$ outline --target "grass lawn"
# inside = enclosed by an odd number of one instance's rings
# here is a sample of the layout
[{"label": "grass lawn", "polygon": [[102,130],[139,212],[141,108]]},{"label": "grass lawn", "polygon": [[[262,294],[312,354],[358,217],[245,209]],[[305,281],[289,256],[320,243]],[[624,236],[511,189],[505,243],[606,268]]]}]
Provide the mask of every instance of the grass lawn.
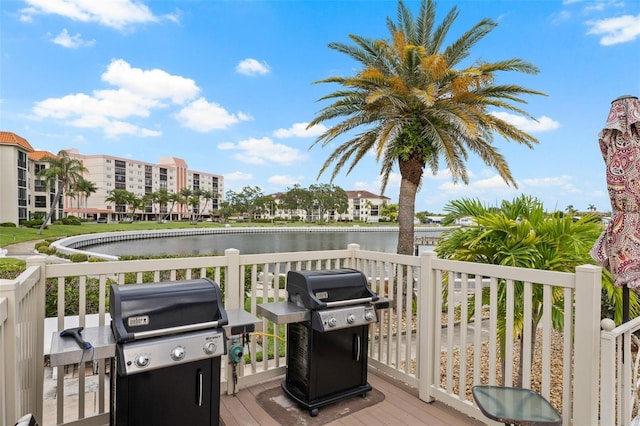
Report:
[{"label": "grass lawn", "polygon": [[[144,222],[101,224],[94,222],[86,222],[81,225],[49,225],[39,236],[38,229],[19,227],[0,227],[0,248],[12,244],[27,241],[38,240],[50,238],[55,239],[83,234],[123,231],[192,228],[223,228],[228,224],[201,222],[196,225],[190,224],[186,221],[180,221],[164,223],[159,223],[151,221]],[[329,226],[334,227],[338,226],[351,227],[355,225],[362,226],[397,226],[397,223],[387,223],[371,224],[352,222],[335,222],[320,224],[301,222],[278,222],[276,226],[270,222],[250,222],[238,222],[230,224],[231,227],[269,227],[273,226],[286,227],[319,226]]]}]

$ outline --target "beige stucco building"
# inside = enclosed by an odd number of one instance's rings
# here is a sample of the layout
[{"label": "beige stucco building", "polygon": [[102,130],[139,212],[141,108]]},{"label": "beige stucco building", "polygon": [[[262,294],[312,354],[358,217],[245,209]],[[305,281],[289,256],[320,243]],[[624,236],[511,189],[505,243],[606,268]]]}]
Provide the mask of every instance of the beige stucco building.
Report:
[{"label": "beige stucco building", "polygon": [[[80,160],[87,170],[82,177],[95,184],[96,192],[87,197],[70,198],[67,194],[62,198],[52,220],[71,214],[79,217],[116,219],[124,206],[114,206],[104,201],[114,189],[127,190],[140,198],[164,188],[169,194],[178,193],[183,189],[209,191],[214,197],[210,200],[202,200],[200,206],[204,217],[218,209],[224,192],[224,178],[220,175],[190,170],[184,160],[173,157],[162,157],[157,164],[105,155],[82,155],[75,149],[67,149],[68,156]],[[56,156],[46,151],[36,151],[27,140],[12,132],[0,131],[0,222],[12,222],[17,224],[32,217],[35,212],[48,212],[55,193],[55,186],[49,187],[41,180],[36,177],[37,172],[49,164],[41,160],[45,155]],[[167,207],[148,204],[135,214],[144,219],[154,219],[157,215],[167,213]],[[171,217],[176,219],[187,213],[187,206],[175,204]]]},{"label": "beige stucco building", "polygon": [[[0,131],[0,222],[11,222],[17,224],[22,221],[30,219],[33,213],[40,212],[46,214],[49,210],[55,194],[55,186],[49,187],[41,180],[36,177],[36,173],[42,168],[46,167],[46,162],[41,161],[44,156],[54,155],[45,151],[36,151],[27,140],[12,132]],[[64,207],[60,204],[54,213],[54,220],[62,216]]]}]

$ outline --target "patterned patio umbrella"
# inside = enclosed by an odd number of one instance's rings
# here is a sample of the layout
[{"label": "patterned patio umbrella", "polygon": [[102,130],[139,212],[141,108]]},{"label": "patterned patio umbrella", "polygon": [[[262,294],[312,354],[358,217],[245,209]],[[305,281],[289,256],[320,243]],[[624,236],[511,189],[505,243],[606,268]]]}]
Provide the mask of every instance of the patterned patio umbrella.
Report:
[{"label": "patterned patio umbrella", "polygon": [[628,95],[613,100],[605,128],[599,133],[599,144],[606,167],[607,186],[612,208],[612,219],[594,245],[591,251],[591,256],[612,273],[615,285],[623,288],[623,321],[629,321],[628,288],[640,290],[640,102],[637,97]]}]

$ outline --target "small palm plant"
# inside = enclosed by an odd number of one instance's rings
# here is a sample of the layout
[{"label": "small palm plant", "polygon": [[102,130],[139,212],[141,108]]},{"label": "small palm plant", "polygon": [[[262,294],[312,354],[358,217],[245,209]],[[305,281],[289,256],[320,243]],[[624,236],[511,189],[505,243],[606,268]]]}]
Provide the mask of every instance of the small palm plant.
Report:
[{"label": "small palm plant", "polygon": [[[471,217],[478,226],[453,229],[444,233],[436,249],[439,256],[443,258],[525,268],[567,272],[573,272],[578,265],[594,263],[588,252],[602,230],[599,218],[594,215],[587,215],[574,222],[571,216],[561,214],[545,215],[542,203],[535,198],[523,195],[511,201],[503,201],[500,207],[487,207],[475,198],[452,201],[444,207],[448,214],[444,224],[450,224],[459,218]],[[500,282],[498,289],[498,333],[501,360],[505,359],[504,354],[506,338],[506,282]],[[524,282],[514,282],[515,305],[514,310],[514,338],[521,338],[524,327]],[[554,328],[561,330],[563,326],[564,293],[560,287],[552,290],[552,322]],[[543,286],[533,286],[532,305],[532,326],[534,331],[542,317],[543,307]],[[604,272],[603,277],[603,290],[614,303],[620,292]],[[489,305],[489,289],[485,288],[482,294],[482,305]],[[638,302],[634,293],[631,304],[632,311],[638,312]],[[531,344],[535,347],[535,332]],[[475,304],[473,300],[470,305],[472,312]],[[520,340],[521,351],[524,342]]]}]

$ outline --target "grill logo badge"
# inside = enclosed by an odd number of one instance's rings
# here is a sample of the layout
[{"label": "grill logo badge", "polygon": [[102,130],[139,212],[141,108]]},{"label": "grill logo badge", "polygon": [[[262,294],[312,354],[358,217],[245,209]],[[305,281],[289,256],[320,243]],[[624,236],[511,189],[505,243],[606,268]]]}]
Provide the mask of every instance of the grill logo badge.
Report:
[{"label": "grill logo badge", "polygon": [[325,299],[329,298],[328,292],[324,291],[320,292],[315,293],[316,297],[319,299]]},{"label": "grill logo badge", "polygon": [[145,315],[143,316],[129,317],[127,320],[129,328],[130,327],[142,326],[150,324],[149,323],[149,316]]}]

